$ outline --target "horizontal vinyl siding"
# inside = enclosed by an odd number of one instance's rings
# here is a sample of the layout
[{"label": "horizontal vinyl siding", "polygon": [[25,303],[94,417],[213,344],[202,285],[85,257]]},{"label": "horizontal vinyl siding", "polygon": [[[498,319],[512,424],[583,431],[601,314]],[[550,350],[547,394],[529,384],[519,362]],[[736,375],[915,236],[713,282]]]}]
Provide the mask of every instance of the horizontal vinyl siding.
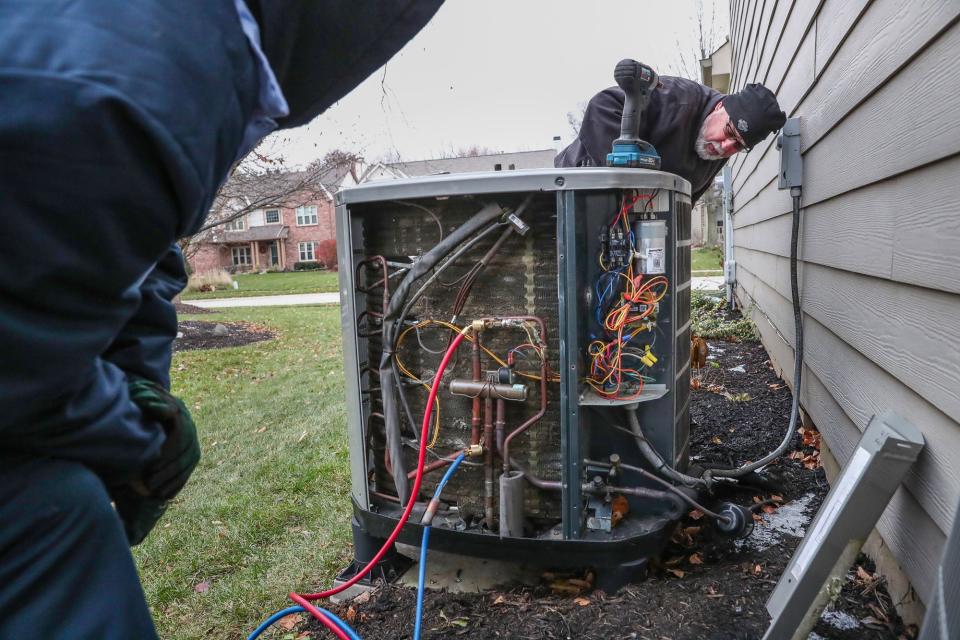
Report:
[{"label": "horizontal vinyl siding", "polygon": [[[839,462],[845,463],[871,416],[889,409],[901,413],[925,433],[926,448],[876,526],[924,601],[960,498],[960,295],[960,135],[960,68],[955,59],[960,47],[960,2],[939,0],[797,0],[782,2],[738,0],[731,12],[735,89],[760,81],[776,92],[782,108],[791,116],[800,116],[804,174],[800,285],[804,315],[804,380],[801,401]],[[792,378],[794,333],[789,281],[789,260],[792,201],[788,193],[777,189],[779,154],[773,137],[731,162],[734,178],[734,238],[739,300],[757,324],[771,358],[786,380]]]},{"label": "horizontal vinyl siding", "polygon": [[[892,549],[920,598],[926,600],[932,587],[936,569],[946,538],[940,527],[914,496],[916,490],[910,488],[915,481],[911,475],[903,487],[898,489],[876,526],[887,545]],[[830,391],[808,364],[804,367],[801,402],[805,410],[830,444],[832,453],[841,465],[847,462],[869,419],[861,410],[858,415],[866,416],[856,424],[835,398],[836,390]],[[767,315],[760,311],[765,293],[759,292],[759,300],[755,300],[738,282],[738,296],[757,325],[763,342],[776,365],[784,365],[780,373],[792,386],[793,366],[785,366],[792,361],[793,351]],[[805,326],[805,339],[812,340],[810,328]],[[805,363],[811,360],[805,352]]]}]

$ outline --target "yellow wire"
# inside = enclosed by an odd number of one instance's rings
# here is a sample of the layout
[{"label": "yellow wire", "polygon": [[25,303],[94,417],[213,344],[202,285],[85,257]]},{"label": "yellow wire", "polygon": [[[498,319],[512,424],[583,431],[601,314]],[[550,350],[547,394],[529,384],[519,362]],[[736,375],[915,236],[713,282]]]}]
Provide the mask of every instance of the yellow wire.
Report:
[{"label": "yellow wire", "polygon": [[[439,394],[433,399],[435,400],[434,421],[433,435],[431,441],[428,445],[427,449],[432,449],[436,443],[439,436],[440,426],[440,407]],[[403,365],[401,361],[397,357],[397,362],[398,368],[404,375],[418,383],[426,389],[429,394],[430,386],[425,383],[413,374]]]},{"label": "yellow wire", "polygon": [[[440,320],[429,319],[420,322],[407,328],[398,335],[397,340],[397,352],[395,356],[399,367],[401,363],[399,356],[399,348],[406,335],[411,331],[423,326],[436,325],[458,333],[470,329],[470,324],[462,328],[454,324]],[[485,353],[502,367],[507,367],[506,361],[490,350],[481,344],[481,350]],[[516,374],[529,380],[540,381],[540,376],[535,375],[522,372]],[[549,376],[548,381],[553,382],[560,382],[559,375]],[[472,342],[476,340],[470,335],[465,335],[465,339]],[[538,355],[543,359],[542,349],[538,349]],[[535,341],[530,341],[535,344]]]}]

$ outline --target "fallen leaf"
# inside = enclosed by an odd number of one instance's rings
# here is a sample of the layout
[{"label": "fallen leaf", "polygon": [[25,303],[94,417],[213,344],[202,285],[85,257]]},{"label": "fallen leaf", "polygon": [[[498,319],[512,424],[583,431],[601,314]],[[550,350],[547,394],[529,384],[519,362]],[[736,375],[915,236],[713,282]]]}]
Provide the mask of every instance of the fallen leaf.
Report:
[{"label": "fallen leaf", "polygon": [[771,514],[776,512],[778,508],[774,505],[767,504],[762,507],[762,509],[764,513]]},{"label": "fallen leaf", "polygon": [[865,570],[862,566],[858,566],[856,572],[857,576],[861,580],[865,582],[873,582],[874,576]]},{"label": "fallen leaf", "polygon": [[752,497],[753,503],[757,504],[758,503],[762,502],[762,497],[756,495]]},{"label": "fallen leaf", "polygon": [[279,620],[276,624],[282,629],[288,631],[292,631],[296,626],[300,620],[300,616],[295,614],[289,615]]},{"label": "fallen leaf", "polygon": [[772,500],[782,503],[784,500],[782,496],[774,494],[772,494],[771,497]]},{"label": "fallen leaf", "polygon": [[626,498],[622,495],[618,495],[613,499],[611,507],[612,508],[611,517],[611,525],[616,526],[626,515],[629,511],[629,504]]},{"label": "fallen leaf", "polygon": [[703,560],[699,553],[693,553],[688,559],[688,563],[695,565],[699,565],[703,564]]},{"label": "fallen leaf", "polygon": [[355,622],[357,614],[356,610],[353,606],[349,606],[349,607],[345,615],[347,622],[352,624]]},{"label": "fallen leaf", "polygon": [[577,595],[581,593],[582,589],[578,587],[561,582],[555,582],[550,585],[551,590],[557,593],[564,594]]},{"label": "fallen leaf", "polygon": [[881,623],[885,624],[889,622],[888,615],[887,617],[886,613],[873,603],[868,603],[867,606],[881,622]]},{"label": "fallen leaf", "polygon": [[711,440],[714,444],[718,444],[718,445],[722,444],[722,441],[720,437],[718,436],[714,436]]},{"label": "fallen leaf", "polygon": [[704,513],[696,508],[688,513],[688,517],[696,521],[701,519],[704,517]]},{"label": "fallen leaf", "polygon": [[198,593],[205,593],[209,591],[210,587],[210,582],[204,581],[199,583],[194,586],[194,591]]},{"label": "fallen leaf", "polygon": [[753,566],[752,571],[753,575],[758,576],[762,573],[762,566],[758,563]]},{"label": "fallen leaf", "polygon": [[762,522],[763,520],[762,516],[758,515],[760,514],[752,513],[752,517],[755,522]]},{"label": "fallen leaf", "polygon": [[352,602],[359,604],[367,603],[370,599],[370,591],[366,591],[353,598]]},{"label": "fallen leaf", "polygon": [[682,578],[685,576],[685,572],[682,570],[674,568],[667,568],[667,571],[674,575],[674,576],[678,578]]},{"label": "fallen leaf", "polygon": [[499,595],[494,601],[492,604],[495,605],[504,604],[506,601],[503,595]]},{"label": "fallen leaf", "polygon": [[588,598],[579,597],[574,599],[575,603],[582,607],[588,606],[591,602]]}]

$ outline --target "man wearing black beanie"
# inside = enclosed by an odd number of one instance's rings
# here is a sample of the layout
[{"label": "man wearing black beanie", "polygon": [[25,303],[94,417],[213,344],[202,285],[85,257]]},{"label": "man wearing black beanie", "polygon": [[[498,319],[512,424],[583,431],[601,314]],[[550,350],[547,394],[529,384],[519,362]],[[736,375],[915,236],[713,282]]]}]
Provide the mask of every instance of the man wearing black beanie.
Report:
[{"label": "man wearing black beanie", "polygon": [[[662,76],[641,119],[639,137],[652,144],[662,158],[661,170],[679,175],[691,183],[694,202],[701,197],[729,157],[742,150],[748,150],[782,126],[787,115],[781,110],[773,93],[761,84],[750,84],[738,93],[726,95],[694,81],[678,77]],[[623,91],[618,87],[611,87],[595,95],[588,104],[577,139],[558,155],[554,162],[556,167],[604,166],[606,156],[611,150],[613,141],[619,137],[624,100]]]}]

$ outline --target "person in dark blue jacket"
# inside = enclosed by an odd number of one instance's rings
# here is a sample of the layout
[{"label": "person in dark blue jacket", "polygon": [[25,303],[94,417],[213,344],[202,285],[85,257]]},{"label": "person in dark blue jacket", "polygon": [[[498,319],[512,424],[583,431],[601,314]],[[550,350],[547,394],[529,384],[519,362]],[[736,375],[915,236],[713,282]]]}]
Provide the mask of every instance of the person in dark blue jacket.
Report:
[{"label": "person in dark blue jacket", "polygon": [[172,299],[187,283],[183,260],[174,240],[198,229],[230,167],[269,130],[307,123],[384,63],[430,19],[443,0],[166,0],[0,0],[0,363],[0,638],[156,638],[129,548],[146,536],[171,498],[182,488],[199,459],[198,436],[185,406],[169,393],[169,368],[177,321]]}]

